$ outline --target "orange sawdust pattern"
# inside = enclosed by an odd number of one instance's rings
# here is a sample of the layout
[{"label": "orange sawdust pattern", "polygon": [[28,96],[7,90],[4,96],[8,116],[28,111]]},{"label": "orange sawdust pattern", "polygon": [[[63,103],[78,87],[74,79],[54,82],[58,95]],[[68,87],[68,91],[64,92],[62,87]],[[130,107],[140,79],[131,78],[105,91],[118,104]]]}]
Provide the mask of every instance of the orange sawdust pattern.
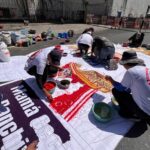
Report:
[{"label": "orange sawdust pattern", "polygon": [[134,51],[143,53],[150,56],[150,50],[146,50],[146,49],[142,47],[137,47],[139,48],[128,48],[128,50],[134,50]]},{"label": "orange sawdust pattern", "polygon": [[68,45],[68,48],[73,50],[77,50],[78,48],[76,44],[72,45]]},{"label": "orange sawdust pattern", "polygon": [[92,88],[97,90],[101,90],[100,91],[105,93],[107,92],[110,92],[112,88],[112,84],[108,81],[104,79],[106,78],[101,74],[96,72],[97,71],[88,70],[90,71],[85,71],[80,69],[81,65],[75,63],[71,63],[70,65],[73,72],[75,74],[86,84]]}]

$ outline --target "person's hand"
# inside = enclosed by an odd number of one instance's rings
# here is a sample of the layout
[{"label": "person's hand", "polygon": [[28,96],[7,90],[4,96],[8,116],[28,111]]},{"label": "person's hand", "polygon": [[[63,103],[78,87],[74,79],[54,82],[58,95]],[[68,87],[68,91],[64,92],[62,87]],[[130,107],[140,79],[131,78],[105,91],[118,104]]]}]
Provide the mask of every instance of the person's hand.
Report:
[{"label": "person's hand", "polygon": [[51,94],[44,88],[43,89],[43,90],[47,98],[50,102],[52,102],[53,98]]},{"label": "person's hand", "polygon": [[53,100],[53,98],[51,94],[48,94],[47,97],[50,102],[54,101]]},{"label": "person's hand", "polygon": [[33,141],[31,144],[28,145],[26,150],[36,150],[38,142],[38,140]]},{"label": "person's hand", "polygon": [[106,74],[105,79],[108,80],[113,84],[114,81],[112,77],[107,75]]}]

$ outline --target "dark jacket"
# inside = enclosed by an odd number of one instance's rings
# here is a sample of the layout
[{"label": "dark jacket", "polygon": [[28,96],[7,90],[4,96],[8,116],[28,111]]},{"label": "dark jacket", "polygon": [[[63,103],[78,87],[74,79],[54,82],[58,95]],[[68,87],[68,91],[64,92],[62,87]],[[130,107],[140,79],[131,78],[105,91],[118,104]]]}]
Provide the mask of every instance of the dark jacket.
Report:
[{"label": "dark jacket", "polygon": [[100,48],[98,49],[109,47],[113,47],[114,49],[114,44],[108,39],[104,37],[95,37],[94,40],[92,47],[92,49],[93,51],[95,47]]},{"label": "dark jacket", "polygon": [[[138,32],[136,33],[127,40],[132,41],[129,44],[130,47],[139,47],[141,45],[144,38],[144,33],[141,33],[140,35]],[[139,35],[138,34],[139,34]]]}]

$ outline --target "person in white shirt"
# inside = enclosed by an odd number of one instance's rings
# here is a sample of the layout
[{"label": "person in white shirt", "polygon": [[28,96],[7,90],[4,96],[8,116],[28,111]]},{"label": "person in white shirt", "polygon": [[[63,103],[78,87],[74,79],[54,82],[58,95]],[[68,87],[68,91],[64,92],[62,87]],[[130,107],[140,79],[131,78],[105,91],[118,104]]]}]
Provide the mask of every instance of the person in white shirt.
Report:
[{"label": "person in white shirt", "polygon": [[76,42],[78,46],[78,48],[80,51],[81,55],[84,54],[86,55],[90,47],[91,47],[93,43],[93,39],[92,35],[94,31],[94,29],[92,28],[88,28],[90,29],[86,29],[82,34],[83,35],[80,35]]},{"label": "person in white shirt", "polygon": [[31,75],[35,76],[38,86],[42,89],[49,100],[52,100],[52,96],[49,93],[43,86],[46,81],[48,76],[53,77],[57,74],[58,70],[61,70],[60,66],[59,68],[60,62],[62,55],[60,51],[56,49],[43,49],[34,53],[34,54],[30,56],[25,65],[25,70]]},{"label": "person in white shirt", "polygon": [[112,89],[112,93],[114,97],[118,103],[120,107],[119,113],[122,117],[127,118],[142,120],[147,121],[149,124],[150,118],[150,69],[148,69],[145,65],[143,60],[138,58],[136,52],[134,51],[125,51],[120,62],[120,64],[124,66],[127,70],[121,82],[122,83],[119,83],[112,79],[112,77],[108,76],[104,77],[108,80],[113,84],[114,88]]}]

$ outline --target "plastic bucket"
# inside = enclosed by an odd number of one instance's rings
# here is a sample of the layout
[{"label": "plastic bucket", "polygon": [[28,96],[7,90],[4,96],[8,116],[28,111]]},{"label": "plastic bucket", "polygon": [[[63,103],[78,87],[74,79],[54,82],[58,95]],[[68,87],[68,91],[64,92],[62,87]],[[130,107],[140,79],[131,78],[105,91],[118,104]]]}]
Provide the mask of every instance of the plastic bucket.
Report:
[{"label": "plastic bucket", "polygon": [[92,112],[96,120],[97,120],[104,123],[107,122],[111,121],[113,114],[113,109],[107,104],[103,102],[99,102],[94,104],[93,104],[92,108]]},{"label": "plastic bucket", "polygon": [[55,90],[56,86],[56,83],[52,81],[49,81],[44,84],[44,88],[51,94],[53,94]]}]

